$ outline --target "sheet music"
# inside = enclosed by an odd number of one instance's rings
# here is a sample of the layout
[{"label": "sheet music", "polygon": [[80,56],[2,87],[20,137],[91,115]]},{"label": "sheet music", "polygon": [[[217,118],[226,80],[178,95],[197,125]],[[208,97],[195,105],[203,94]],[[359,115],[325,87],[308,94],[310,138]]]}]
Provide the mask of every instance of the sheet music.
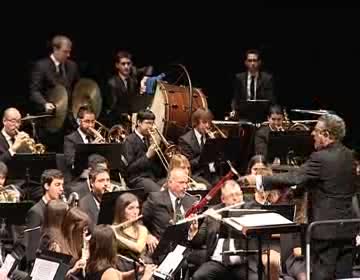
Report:
[{"label": "sheet music", "polygon": [[179,245],[177,245],[173,252],[170,252],[163,261],[158,268],[153,274],[162,279],[166,279],[179,265],[183,259],[183,254],[186,249],[186,247]]},{"label": "sheet music", "polygon": [[2,266],[1,265],[0,271],[2,275],[7,275],[12,267],[15,261],[15,259],[11,254],[7,254],[7,255]]},{"label": "sheet music", "polygon": [[33,267],[32,273],[31,274],[32,280],[53,280],[55,276],[59,266],[59,263],[46,260],[37,258]]},{"label": "sheet music", "polygon": [[293,222],[292,221],[287,219],[281,215],[277,213],[263,213],[259,214],[250,214],[244,215],[240,217],[228,218],[225,219],[230,222],[232,224],[236,224],[240,229],[240,230],[244,227],[250,228],[252,227],[265,226],[278,225],[289,224],[293,224]]}]

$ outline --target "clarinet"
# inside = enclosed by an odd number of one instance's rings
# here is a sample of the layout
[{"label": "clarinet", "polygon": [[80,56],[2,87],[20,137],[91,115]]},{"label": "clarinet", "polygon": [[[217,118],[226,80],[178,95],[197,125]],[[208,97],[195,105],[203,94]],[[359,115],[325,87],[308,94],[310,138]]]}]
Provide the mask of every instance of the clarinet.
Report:
[{"label": "clarinet", "polygon": [[82,274],[85,279],[86,273],[86,266],[89,255],[89,243],[91,236],[88,236],[88,229],[85,227],[83,230],[83,241],[82,248],[81,259],[84,263],[84,265],[82,269]]}]

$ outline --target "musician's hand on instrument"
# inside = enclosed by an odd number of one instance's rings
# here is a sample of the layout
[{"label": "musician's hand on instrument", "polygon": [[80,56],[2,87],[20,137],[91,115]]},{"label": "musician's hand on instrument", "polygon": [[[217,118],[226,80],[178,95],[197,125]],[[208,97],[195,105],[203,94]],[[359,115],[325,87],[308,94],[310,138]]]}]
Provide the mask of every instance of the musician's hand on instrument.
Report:
[{"label": "musician's hand on instrument", "polygon": [[146,157],[150,159],[151,158],[155,156],[156,154],[156,149],[157,149],[155,144],[151,144],[148,149],[146,155]]},{"label": "musician's hand on instrument", "polygon": [[256,176],[254,175],[248,175],[246,176],[240,177],[238,180],[239,183],[244,186],[249,187],[254,187],[255,189],[256,185]]},{"label": "musician's hand on instrument", "polygon": [[222,218],[222,217],[219,213],[215,213],[217,212],[212,208],[210,208],[204,212],[204,215],[211,217],[216,220],[221,220]]},{"label": "musician's hand on instrument", "polygon": [[146,81],[147,81],[149,77],[145,76],[144,76],[141,81],[140,84],[140,94],[143,95],[146,91]]},{"label": "musician's hand on instrument", "polygon": [[15,153],[22,145],[22,144],[26,143],[26,141],[30,139],[29,135],[27,133],[23,132],[19,132],[16,136],[13,145],[12,144],[11,148]]},{"label": "musician's hand on instrument", "polygon": [[146,243],[148,247],[148,249],[151,255],[154,252],[159,242],[159,241],[156,237],[151,234],[149,234],[147,238]]},{"label": "musician's hand on instrument", "polygon": [[53,111],[55,109],[55,105],[52,103],[45,103],[44,107],[45,105],[45,111],[49,113]]},{"label": "musician's hand on instrument", "polygon": [[152,279],[153,273],[156,271],[157,267],[156,265],[152,264],[146,264],[145,266],[144,273],[141,279],[143,280]]},{"label": "musician's hand on instrument", "polygon": [[236,114],[236,111],[234,110],[230,112],[229,116],[232,118],[234,118]]},{"label": "musician's hand on instrument", "polygon": [[75,273],[80,270],[84,268],[85,268],[86,264],[86,261],[81,258],[74,264],[74,265],[69,271],[68,269],[67,275]]},{"label": "musician's hand on instrument", "polygon": [[[190,226],[188,233],[188,240],[192,240],[194,238],[198,231],[198,221],[197,219],[193,221]],[[192,214],[188,217],[191,218],[195,216],[195,214]]]}]

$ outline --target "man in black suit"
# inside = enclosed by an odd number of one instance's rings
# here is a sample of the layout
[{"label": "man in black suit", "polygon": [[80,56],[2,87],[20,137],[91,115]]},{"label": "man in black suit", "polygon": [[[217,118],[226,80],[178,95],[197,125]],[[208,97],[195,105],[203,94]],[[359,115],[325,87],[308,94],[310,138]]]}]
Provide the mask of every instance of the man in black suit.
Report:
[{"label": "man in black suit", "polygon": [[[310,193],[311,214],[309,218],[310,222],[325,220],[348,219],[353,218],[352,205],[352,198],[355,192],[353,162],[353,153],[341,143],[346,133],[345,123],[338,115],[328,114],[320,117],[312,133],[316,151],[312,153],[310,157],[297,171],[286,173],[277,174],[273,176],[260,176],[250,175],[239,179],[255,186],[260,190],[264,190],[306,183]],[[319,226],[315,228],[312,235],[313,241],[311,245],[312,265],[312,279],[328,279],[351,278],[352,272],[352,253],[355,234],[353,224]]]},{"label": "man in black suit", "polygon": [[91,186],[91,192],[89,193],[81,199],[80,198],[79,205],[80,209],[87,213],[91,221],[90,225],[91,231],[98,222],[98,216],[100,211],[100,207],[103,194],[109,190],[110,186],[110,178],[108,169],[101,166],[97,166],[96,168],[92,169],[89,174],[89,178]]},{"label": "man in black suit", "polygon": [[109,79],[107,84],[108,88],[105,98],[107,110],[111,124],[111,126],[120,123],[127,126],[131,123],[131,115],[136,108],[133,108],[133,104],[137,98],[145,91],[144,84],[145,79],[144,78],[139,82],[141,75],[151,75],[152,71],[152,67],[147,67],[137,70],[133,64],[132,55],[127,51],[121,50],[117,52],[115,59],[115,68],[116,74]]},{"label": "man in black suit", "polygon": [[208,186],[216,182],[217,180],[215,165],[215,163],[204,164],[200,163],[200,158],[203,147],[208,137],[207,131],[210,129],[213,116],[209,110],[205,110],[200,108],[195,111],[192,116],[192,129],[180,137],[178,141],[178,144],[181,151],[188,159],[190,161],[192,174],[195,176],[205,179],[206,183]]},{"label": "man in black suit", "polygon": [[267,159],[267,152],[269,136],[270,131],[281,131],[283,130],[283,126],[284,116],[282,108],[278,105],[272,105],[269,109],[268,118],[268,122],[266,125],[262,125],[255,133],[254,142],[255,154],[258,155],[263,155],[265,159],[266,157]]},{"label": "man in black suit", "polygon": [[[221,221],[224,213],[215,213],[216,210],[243,202],[243,194],[238,183],[232,180],[226,181],[221,189],[221,203],[203,213],[208,216],[202,223],[197,233],[191,242],[192,247],[197,248],[205,244],[207,249],[206,256],[206,262],[201,265],[196,271],[193,276],[193,280],[208,279],[226,279],[226,277],[231,277],[231,279],[258,279],[257,270],[257,256],[255,255],[234,255],[227,257],[221,254],[225,251],[240,250],[246,248],[246,238],[237,235],[232,237],[228,236],[227,226],[222,225]],[[248,243],[252,250],[255,244],[251,243],[251,241]],[[246,278],[246,273],[249,278]]]},{"label": "man in black suit", "polygon": [[78,116],[79,122],[79,126],[77,130],[68,135],[64,139],[64,153],[66,165],[69,170],[72,170],[74,164],[76,148],[76,144],[86,144],[97,143],[102,140],[95,137],[94,132],[93,134],[91,130],[95,128],[96,118],[94,111],[90,107],[84,106],[79,109]]},{"label": "man in black suit", "polygon": [[33,206],[29,210],[26,216],[26,229],[32,229],[39,226],[42,226],[44,219],[44,215],[46,208],[47,203],[51,200],[56,200],[60,198],[63,193],[64,176],[61,171],[54,169],[50,169],[44,171],[41,177],[41,184],[44,190],[44,194],[40,200]]},{"label": "man in black suit", "polygon": [[142,110],[137,115],[136,129],[126,139],[124,143],[124,156],[127,162],[127,171],[129,188],[143,188],[146,193],[154,191],[159,191],[161,187],[157,182],[160,178],[162,172],[156,152],[156,147],[154,144],[150,145],[150,130],[153,128],[155,117],[154,113],[149,110]]},{"label": "man in black suit", "polygon": [[[56,109],[54,104],[48,100],[49,92],[57,85],[61,85],[66,88],[68,95],[68,114],[64,126],[64,133],[68,133],[76,128],[76,123],[72,116],[71,109],[72,90],[77,81],[79,80],[80,76],[77,64],[73,61],[69,59],[72,49],[72,42],[67,36],[57,35],[51,40],[52,52],[49,56],[37,61],[31,71],[30,86],[30,99],[35,105],[37,112],[42,112],[51,113]],[[41,126],[39,129],[39,135],[42,143],[46,143],[50,150],[58,150],[57,144],[59,135],[45,131]]]},{"label": "man in black suit", "polygon": [[0,161],[5,163],[11,160],[12,157],[18,152],[25,152],[25,145],[30,136],[24,132],[18,132],[20,128],[21,124],[21,115],[19,111],[15,108],[8,108],[4,111],[3,118],[3,128],[0,134]]},{"label": "man in black suit", "polygon": [[258,100],[268,100],[272,103],[276,103],[275,96],[273,90],[273,80],[272,75],[264,71],[260,71],[261,63],[261,59],[260,54],[258,50],[248,50],[245,55],[245,65],[248,71],[236,74],[233,84],[234,92],[231,107],[232,109],[231,116],[234,117],[239,108],[239,101]]},{"label": "man in black suit", "polygon": [[143,217],[144,225],[148,228],[150,235],[147,243],[151,252],[155,249],[161,237],[169,225],[174,224],[179,220],[183,218],[187,210],[195,203],[196,199],[193,196],[185,195],[188,185],[188,181],[187,172],[183,169],[179,168],[175,168],[170,171],[167,182],[167,189],[159,192],[151,192],[147,198],[143,205]]}]

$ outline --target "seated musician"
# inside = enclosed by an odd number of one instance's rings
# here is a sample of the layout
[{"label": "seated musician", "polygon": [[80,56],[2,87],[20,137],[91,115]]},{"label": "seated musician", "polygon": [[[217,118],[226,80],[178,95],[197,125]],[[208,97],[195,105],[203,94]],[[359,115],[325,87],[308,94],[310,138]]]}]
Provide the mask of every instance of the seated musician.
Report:
[{"label": "seated musician", "polygon": [[[116,240],[114,232],[110,225],[97,225],[92,233],[89,245],[89,257],[86,268],[86,280],[112,280],[135,279],[135,271],[133,270],[127,272],[123,272],[117,269],[115,265],[117,261],[116,250]],[[139,279],[144,280],[152,279],[152,275],[156,268],[154,265],[145,265],[145,268],[141,265],[138,272],[144,275]]]},{"label": "seated musician", "polygon": [[175,223],[183,218],[187,210],[193,205],[196,200],[195,197],[185,194],[188,187],[188,172],[180,168],[173,168],[169,173],[166,185],[167,185],[167,189],[159,192],[151,192],[147,198],[143,205],[143,221],[150,234],[148,238],[147,243],[150,252],[152,254],[165,230],[168,226]]},{"label": "seated musician", "polygon": [[178,144],[181,151],[189,160],[191,164],[192,173],[196,176],[200,176],[206,180],[211,183],[215,183],[217,180],[215,167],[215,163],[210,163],[203,166],[200,162],[200,156],[204,145],[208,136],[207,132],[210,128],[213,117],[212,112],[200,108],[195,111],[192,115],[192,120],[191,120],[193,129],[192,129],[180,137],[178,141]]},{"label": "seated musician", "polygon": [[91,187],[91,192],[86,195],[79,201],[79,205],[80,209],[87,213],[90,218],[90,232],[97,223],[100,210],[100,206],[103,194],[109,190],[110,186],[110,177],[108,169],[104,168],[100,166],[95,167],[97,168],[91,169],[89,174],[89,178]]},{"label": "seated musician", "polygon": [[[116,203],[114,220],[112,228],[113,228],[118,244],[118,253],[123,256],[132,258],[141,259],[146,262],[144,258],[146,251],[146,242],[148,235],[148,231],[146,227],[142,225],[139,221],[140,207],[138,197],[131,193],[124,193],[118,197]],[[128,261],[124,259],[120,259],[120,263],[119,267],[121,271],[127,271],[133,269],[133,264]]]},{"label": "seated musician", "polygon": [[128,164],[127,168],[129,188],[143,188],[146,193],[152,192],[160,190],[161,186],[157,183],[161,175],[161,167],[156,154],[156,146],[153,144],[150,145],[150,130],[153,128],[155,117],[154,113],[149,110],[144,110],[137,113],[136,127],[133,133],[130,134],[125,141],[124,146],[124,155]]},{"label": "seated musician", "polygon": [[[71,182],[65,186],[65,190],[68,195],[73,192],[76,192],[79,196],[79,200],[85,196],[91,192],[91,186],[89,178],[89,174],[91,170],[99,166],[106,169],[110,169],[109,163],[106,158],[97,154],[93,154],[88,157],[88,168],[83,171],[79,178]],[[113,181],[111,181],[111,189],[122,190],[126,190],[126,182],[121,183]]]},{"label": "seated musician", "polygon": [[42,225],[44,221],[44,215],[46,207],[49,201],[59,199],[63,192],[64,177],[62,172],[56,169],[50,169],[44,171],[41,177],[41,185],[43,189],[44,194],[40,200],[33,206],[29,210],[26,217],[26,228],[31,229]]},{"label": "seated musician", "polygon": [[52,240],[51,241],[48,246],[50,250],[56,252],[72,256],[70,263],[71,268],[67,271],[65,279],[82,279],[81,270],[85,267],[86,261],[88,257],[88,252],[84,252],[84,245],[88,240],[83,240],[89,227],[90,219],[87,214],[77,207],[72,207],[67,211],[65,216],[63,222],[61,230],[57,232],[56,239]]},{"label": "seated musician", "polygon": [[261,126],[255,133],[254,142],[255,154],[258,155],[263,155],[266,159],[267,157],[267,152],[269,135],[270,131],[281,131],[284,129],[283,126],[284,116],[282,108],[278,105],[273,105],[269,107],[268,118],[268,124],[264,125]]},{"label": "seated musician", "polygon": [[20,201],[20,200],[22,193],[20,189],[15,185],[10,185],[6,186],[5,183],[7,178],[8,170],[7,165],[4,163],[0,161],[0,202],[16,202]]},{"label": "seated musician", "polygon": [[[243,201],[243,194],[238,183],[232,180],[227,180],[221,189],[221,201],[222,203],[206,211],[208,216],[202,223],[197,233],[191,242],[193,247],[199,247],[205,243],[207,250],[206,261],[195,271],[192,280],[207,279],[225,279],[230,276],[233,279],[258,279],[257,270],[257,255],[252,254],[248,255],[242,255],[225,257],[221,252],[232,250],[246,249],[246,239],[239,236],[235,238],[228,238],[226,232],[226,227],[222,227],[221,219],[224,212],[217,213],[213,210],[218,210],[224,207],[234,205]],[[245,277],[248,272],[248,278]]]},{"label": "seated musician", "polygon": [[64,139],[64,154],[67,168],[72,171],[74,163],[76,148],[76,144],[98,143],[102,140],[98,138],[93,133],[96,121],[96,117],[95,113],[89,106],[84,106],[79,109],[78,114],[79,126],[77,130],[68,135]]},{"label": "seated musician", "polygon": [[24,144],[29,140],[29,135],[24,132],[19,132],[22,117],[19,111],[15,108],[7,108],[3,114],[3,128],[0,134],[0,161],[5,163],[9,161],[16,153],[26,148]]},{"label": "seated musician", "polygon": [[46,206],[44,217],[44,222],[41,228],[41,236],[40,243],[39,247],[40,251],[47,250],[55,250],[54,245],[62,242],[58,239],[62,237],[62,225],[65,217],[68,210],[68,204],[60,200],[51,200]]}]

